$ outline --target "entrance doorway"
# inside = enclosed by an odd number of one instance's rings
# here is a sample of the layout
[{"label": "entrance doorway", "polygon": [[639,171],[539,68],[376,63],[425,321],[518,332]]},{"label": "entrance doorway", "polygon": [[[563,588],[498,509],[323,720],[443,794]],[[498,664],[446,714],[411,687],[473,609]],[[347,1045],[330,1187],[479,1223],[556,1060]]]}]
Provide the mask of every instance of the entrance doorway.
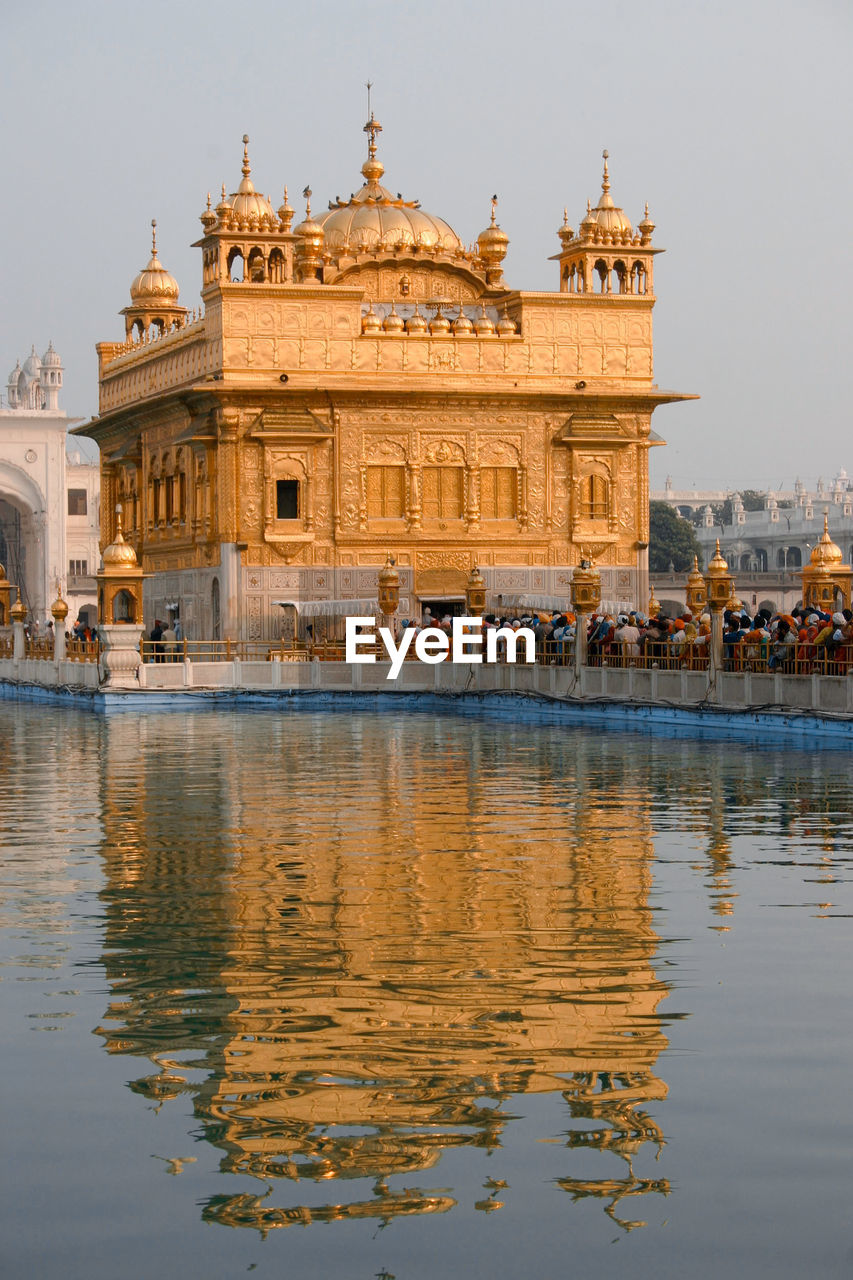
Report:
[{"label": "entrance doorway", "polygon": [[464,597],[452,597],[454,598],[420,599],[419,601],[422,617],[429,608],[431,618],[439,621],[446,616],[454,617],[464,615],[466,611],[466,603]]}]

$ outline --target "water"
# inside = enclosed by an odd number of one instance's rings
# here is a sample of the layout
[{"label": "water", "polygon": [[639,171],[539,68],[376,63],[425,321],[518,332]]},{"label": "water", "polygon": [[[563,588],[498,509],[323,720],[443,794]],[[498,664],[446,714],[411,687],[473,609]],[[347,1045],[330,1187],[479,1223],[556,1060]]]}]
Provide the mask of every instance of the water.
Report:
[{"label": "water", "polygon": [[369,1278],[498,1277],[843,1276],[853,1267],[853,1228],[849,1227],[853,779],[849,754],[697,742],[441,717],[263,711],[109,717],[0,702],[0,1023],[3,1183],[0,1198],[0,1255],[4,1277],[279,1276]]}]

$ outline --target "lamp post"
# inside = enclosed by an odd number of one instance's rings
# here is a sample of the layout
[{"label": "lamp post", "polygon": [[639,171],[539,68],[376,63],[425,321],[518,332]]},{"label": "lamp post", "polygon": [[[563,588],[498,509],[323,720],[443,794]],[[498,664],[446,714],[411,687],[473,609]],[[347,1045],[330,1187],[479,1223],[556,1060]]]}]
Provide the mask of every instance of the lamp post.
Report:
[{"label": "lamp post", "polygon": [[379,573],[378,580],[379,584],[378,595],[379,608],[384,617],[389,621],[396,612],[399,604],[400,581],[394,558],[388,552],[385,564]]},{"label": "lamp post", "polygon": [[26,656],[26,644],[24,626],[27,615],[27,609],[21,599],[20,588],[18,585],[16,603],[12,606],[10,611],[13,627],[13,658],[15,662],[23,661]]},{"label": "lamp post", "polygon": [[574,658],[575,673],[577,678],[582,667],[586,665],[587,653],[587,633],[589,616],[597,611],[601,602],[601,583],[600,574],[591,561],[581,560],[580,565],[574,570],[571,582],[572,609],[576,616],[576,628]]},{"label": "lamp post", "polygon": [[54,661],[62,661],[66,655],[66,646],[65,623],[69,611],[68,606],[61,595],[61,584],[57,580],[57,596],[51,607],[51,614],[54,620]]},{"label": "lamp post", "polygon": [[466,610],[468,615],[474,617],[482,617],[485,611],[486,593],[486,583],[478,567],[474,566],[467,582],[465,590],[466,600]]},{"label": "lamp post", "polygon": [[687,579],[685,593],[687,606],[695,616],[701,614],[707,603],[707,595],[705,579],[698,567],[698,557],[694,555],[693,568]]},{"label": "lamp post", "polygon": [[722,667],[723,654],[722,649],[722,616],[734,588],[734,582],[728,572],[728,564],[721,555],[719,539],[717,539],[715,553],[707,567],[705,581],[707,603],[711,613],[710,679],[713,683]]}]

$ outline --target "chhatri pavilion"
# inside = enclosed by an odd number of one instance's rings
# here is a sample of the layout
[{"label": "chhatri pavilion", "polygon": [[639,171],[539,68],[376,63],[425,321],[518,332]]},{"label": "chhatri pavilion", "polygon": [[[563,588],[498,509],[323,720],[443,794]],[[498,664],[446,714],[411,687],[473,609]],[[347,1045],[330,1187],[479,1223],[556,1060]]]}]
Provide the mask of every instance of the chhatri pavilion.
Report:
[{"label": "chhatri pavilion", "polygon": [[661,441],[650,428],[656,406],[687,398],[653,382],[654,226],[647,212],[635,228],[612,196],[606,151],[600,197],[573,230],[564,212],[551,292],[521,292],[503,276],[509,238],[498,222],[495,197],[489,224],[469,248],[447,222],[384,186],[377,139],[382,128],[371,112],[361,189],[312,214],[310,189],[301,222],[285,197],[278,208],[254,186],[246,137],[238,189],[206,204],[201,219],[202,310],[189,314],[153,243],[150,261],[131,284],[123,341],[99,342],[100,415],[80,430],[99,443],[102,475],[102,547],[114,541],[119,504],[125,533],[145,572],[145,623],[179,614],[187,636],[265,640],[280,636],[283,600],[303,605],[376,599],[378,571],[391,551],[400,570],[400,616],[460,611],[471,569],[480,566],[493,608],[508,600],[567,604],[572,567],[589,558],[601,569],[604,601],[642,602],[648,595],[648,449]]}]

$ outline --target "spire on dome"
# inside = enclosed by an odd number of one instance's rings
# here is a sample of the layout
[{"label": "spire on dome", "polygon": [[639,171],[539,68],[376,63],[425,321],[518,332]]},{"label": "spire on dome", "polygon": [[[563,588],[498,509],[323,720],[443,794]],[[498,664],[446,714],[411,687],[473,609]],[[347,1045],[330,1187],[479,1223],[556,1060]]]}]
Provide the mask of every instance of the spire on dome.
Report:
[{"label": "spire on dome", "polygon": [[248,134],[244,134],[242,139],[243,143],[243,154],[242,173],[245,178],[249,178],[251,171],[251,167],[249,159],[248,150],[249,137]]},{"label": "spire on dome", "polygon": [[603,168],[602,189],[602,193],[606,195],[610,190],[610,185],[608,165],[609,152],[606,148],[602,153],[604,163]]},{"label": "spire on dome", "polygon": [[156,240],[156,230],[157,224],[156,219],[151,219],[152,235],[152,259],[156,259],[157,255]]}]

